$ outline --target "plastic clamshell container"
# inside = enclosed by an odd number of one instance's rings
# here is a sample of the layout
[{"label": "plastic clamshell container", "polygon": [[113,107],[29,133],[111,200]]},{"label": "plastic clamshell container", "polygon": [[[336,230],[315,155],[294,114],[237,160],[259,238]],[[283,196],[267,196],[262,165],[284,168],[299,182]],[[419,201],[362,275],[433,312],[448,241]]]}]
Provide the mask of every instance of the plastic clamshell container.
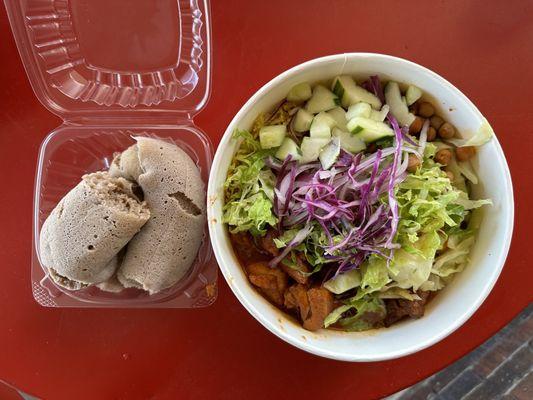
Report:
[{"label": "plastic clamshell container", "polygon": [[213,149],[208,137],[194,124],[193,117],[206,105],[210,92],[211,54],[208,0],[160,0],[154,1],[100,0],[4,0],[18,48],[35,94],[44,106],[64,120],[63,124],[48,135],[41,145],[35,182],[34,201],[31,279],[34,298],[39,304],[49,307],[110,307],[191,308],[207,306],[215,302],[217,270],[212,254],[206,223],[202,242],[196,259],[187,275],[174,286],[154,295],[137,289],[126,289],[119,293],[108,293],[91,286],[78,291],[69,291],[55,285],[40,262],[39,249],[39,236],[42,225],[59,200],[80,181],[82,175],[108,168],[114,154],[132,145],[136,136],[148,136],[172,142],[181,148],[196,162],[206,187],[213,155]]}]

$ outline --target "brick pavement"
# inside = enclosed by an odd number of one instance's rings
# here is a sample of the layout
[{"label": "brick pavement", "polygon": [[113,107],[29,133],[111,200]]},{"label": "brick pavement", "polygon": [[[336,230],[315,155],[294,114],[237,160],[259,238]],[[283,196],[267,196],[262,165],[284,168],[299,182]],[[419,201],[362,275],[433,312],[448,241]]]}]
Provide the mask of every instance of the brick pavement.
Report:
[{"label": "brick pavement", "polygon": [[508,325],[486,342],[470,353],[443,370],[421,382],[390,397],[386,400],[489,400],[495,399],[514,400],[533,400],[533,305],[530,305]]}]

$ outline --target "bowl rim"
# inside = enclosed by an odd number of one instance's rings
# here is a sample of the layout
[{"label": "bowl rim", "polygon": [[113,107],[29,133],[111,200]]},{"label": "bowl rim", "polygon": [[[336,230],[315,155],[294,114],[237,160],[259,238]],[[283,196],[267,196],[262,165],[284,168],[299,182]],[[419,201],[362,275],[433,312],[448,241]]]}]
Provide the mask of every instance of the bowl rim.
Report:
[{"label": "bowl rim", "polygon": [[[505,241],[497,259],[493,261],[494,268],[491,275],[483,285],[480,296],[466,308],[458,319],[443,330],[424,341],[400,350],[385,352],[370,356],[326,350],[287,332],[264,318],[238,286],[231,282],[231,271],[225,264],[220,242],[222,239],[217,237],[215,228],[212,224],[208,223],[211,242],[216,260],[222,273],[232,292],[249,313],[267,329],[281,339],[294,346],[309,353],[326,358],[344,361],[359,362],[384,361],[409,355],[427,348],[442,340],[459,328],[476,312],[492,290],[504,266],[510,247],[514,225],[514,204],[513,185],[507,161],[505,155],[496,135],[492,138],[500,163],[504,167],[502,172],[507,187],[502,199],[502,204],[508,204],[509,218],[501,223],[505,224],[503,231]],[[209,177],[207,199],[216,198],[215,180],[221,172],[219,167],[222,157],[222,149],[229,145],[232,134],[238,123],[249,111],[254,104],[269,91],[291,76],[313,65],[335,61],[344,58],[344,62],[353,61],[358,58],[372,58],[400,63],[408,66],[428,75],[436,81],[439,85],[446,86],[475,113],[483,119],[483,115],[470,99],[451,83],[433,71],[421,65],[399,57],[379,53],[359,52],[335,54],[312,59],[289,68],[266,83],[250,97],[233,118],[227,127],[216,150]],[[218,217],[213,214],[213,202],[208,199],[207,214],[209,222]]]}]

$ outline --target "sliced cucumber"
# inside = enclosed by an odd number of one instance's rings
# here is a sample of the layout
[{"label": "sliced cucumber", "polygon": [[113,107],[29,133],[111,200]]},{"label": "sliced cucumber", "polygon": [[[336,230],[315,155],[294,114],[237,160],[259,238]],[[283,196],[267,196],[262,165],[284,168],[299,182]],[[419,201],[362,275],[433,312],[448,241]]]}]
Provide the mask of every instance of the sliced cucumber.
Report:
[{"label": "sliced cucumber", "polygon": [[335,121],[336,125],[338,128],[346,131],[347,130],[346,125],[347,121],[346,112],[342,107],[337,107],[333,109],[328,111],[327,114],[331,116]]},{"label": "sliced cucumber", "polygon": [[323,147],[329,143],[330,139],[318,138],[304,137],[301,144],[301,149],[302,155],[300,159],[300,163],[307,163],[315,161],[318,159],[320,152]]},{"label": "sliced cucumber", "polygon": [[299,160],[301,157],[301,152],[297,144],[290,138],[286,137],[281,145],[275,154],[275,157],[281,160],[285,160],[291,154],[291,160]]},{"label": "sliced cucumber", "polygon": [[338,137],[340,141],[340,145],[342,149],[351,153],[355,154],[364,150],[366,146],[365,142],[359,137],[348,132],[340,130],[339,128],[334,128],[332,132],[332,137]]},{"label": "sliced cucumber", "polygon": [[355,117],[360,117],[369,118],[371,114],[372,109],[370,104],[364,102],[360,102],[350,106],[346,114],[346,118],[349,120]]},{"label": "sliced cucumber", "polygon": [[306,110],[309,112],[314,114],[333,109],[339,105],[339,100],[337,96],[332,92],[323,86],[317,85],[313,90],[312,96],[308,101],[306,105]]},{"label": "sliced cucumber", "polygon": [[401,96],[401,99],[403,103],[407,106],[407,104],[408,106],[407,101],[405,96]]},{"label": "sliced cucumber", "polygon": [[338,76],[333,81],[332,87],[334,92],[341,100],[342,106],[346,108],[359,102],[369,103],[372,107],[379,110],[382,104],[378,97],[359,86],[357,86],[351,76]]},{"label": "sliced cucumber", "polygon": [[409,106],[413,104],[419,99],[420,99],[422,95],[422,91],[417,87],[413,85],[410,85],[407,90],[406,93],[405,98],[406,96],[407,105]]},{"label": "sliced cucumber", "polygon": [[378,122],[368,118],[359,117],[355,117],[348,122],[347,126],[350,132],[354,134],[363,141],[367,143],[373,142],[384,137],[390,136],[394,136],[394,131],[386,124],[382,122]]},{"label": "sliced cucumber", "polygon": [[383,122],[387,116],[389,112],[390,108],[389,106],[385,104],[380,111],[372,110],[370,116],[370,118],[374,120],[379,122]]},{"label": "sliced cucumber", "polygon": [[292,87],[286,97],[288,101],[296,103],[300,103],[308,100],[312,95],[312,90],[310,84],[306,82],[300,83]]},{"label": "sliced cucumber", "polygon": [[402,126],[410,126],[413,121],[414,121],[415,117],[412,113],[410,113],[406,104],[402,101],[401,94],[398,83],[390,81],[385,88],[385,95],[386,103],[389,105],[391,114],[398,120],[398,123]]},{"label": "sliced cucumber", "polygon": [[297,132],[305,132],[309,130],[314,117],[313,114],[312,114],[308,112],[304,109],[300,108],[296,114],[294,118],[293,125],[293,129]]},{"label": "sliced cucumber", "polygon": [[319,158],[323,169],[327,170],[336,162],[339,156],[341,147],[340,146],[340,140],[338,137],[334,137],[327,145],[323,147],[319,154]]},{"label": "sliced cucumber", "polygon": [[263,149],[268,149],[280,146],[282,143],[286,135],[286,125],[271,125],[269,126],[265,126],[260,129],[259,136],[260,140],[260,144]]},{"label": "sliced cucumber", "polygon": [[329,114],[325,112],[321,112],[315,116],[311,124],[310,131],[310,136],[314,138],[322,138],[331,139],[331,130],[336,124],[335,120]]}]

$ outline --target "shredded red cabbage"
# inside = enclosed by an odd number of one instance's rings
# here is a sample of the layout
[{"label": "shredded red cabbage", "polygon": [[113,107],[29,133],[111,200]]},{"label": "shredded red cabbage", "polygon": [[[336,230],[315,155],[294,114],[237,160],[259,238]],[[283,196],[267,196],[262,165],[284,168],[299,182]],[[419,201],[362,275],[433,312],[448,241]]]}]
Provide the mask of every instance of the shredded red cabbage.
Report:
[{"label": "shredded red cabbage", "polygon": [[372,92],[378,97],[383,104],[385,103],[385,98],[381,83],[379,78],[377,75],[374,75],[370,76],[370,87],[372,88]]},{"label": "shredded red cabbage", "polygon": [[[390,260],[394,249],[398,247],[395,240],[399,219],[398,204],[395,197],[395,187],[405,179],[409,153],[417,154],[423,147],[423,143],[417,144],[400,128],[396,119],[389,113],[388,120],[394,131],[393,146],[381,149],[371,154],[359,153],[355,155],[342,151],[334,165],[325,171],[318,162],[303,165],[288,158],[282,163],[270,157],[265,162],[276,176],[276,183],[274,201],[274,211],[279,220],[279,229],[298,229],[296,235],[284,248],[280,255],[271,261],[271,266],[276,265],[296,247],[305,241],[314,229],[322,229],[328,239],[329,243],[323,246],[325,256],[328,260],[337,262],[336,275],[358,267],[372,254],[380,255]],[[384,101],[383,91],[378,76],[373,76],[365,84],[374,94]]]},{"label": "shredded red cabbage", "polygon": [[280,221],[280,229],[300,228],[297,235],[271,263],[276,266],[290,251],[303,242],[313,229],[323,229],[330,243],[324,247],[325,254],[334,257],[338,257],[339,264],[336,274],[358,267],[371,254],[377,254],[389,257],[388,250],[396,247],[394,240],[398,223],[398,209],[394,194],[394,187],[405,178],[407,165],[407,153],[412,149],[402,146],[402,136],[399,129],[395,129],[395,147],[381,149],[372,155],[360,153],[356,155],[342,154],[336,164],[329,170],[323,170],[319,163],[299,165],[296,161],[287,161],[276,171],[277,181],[275,191],[274,210]]},{"label": "shredded red cabbage", "polygon": [[275,266],[285,258],[292,250],[303,242],[312,230],[312,226],[308,224],[300,230],[299,230],[293,239],[291,240],[280,254],[270,262],[270,266]]},{"label": "shredded red cabbage", "polygon": [[[397,229],[399,219],[398,204],[396,200],[394,192],[395,184],[394,173],[393,178],[389,180],[388,187],[388,193],[389,207],[391,211],[391,230],[385,246],[387,248],[394,248],[399,246],[393,243],[393,242]],[[396,171],[402,152],[402,145],[403,135],[396,119],[390,114],[388,117],[394,131],[396,139],[395,142],[396,143],[394,156],[392,170]]]}]

